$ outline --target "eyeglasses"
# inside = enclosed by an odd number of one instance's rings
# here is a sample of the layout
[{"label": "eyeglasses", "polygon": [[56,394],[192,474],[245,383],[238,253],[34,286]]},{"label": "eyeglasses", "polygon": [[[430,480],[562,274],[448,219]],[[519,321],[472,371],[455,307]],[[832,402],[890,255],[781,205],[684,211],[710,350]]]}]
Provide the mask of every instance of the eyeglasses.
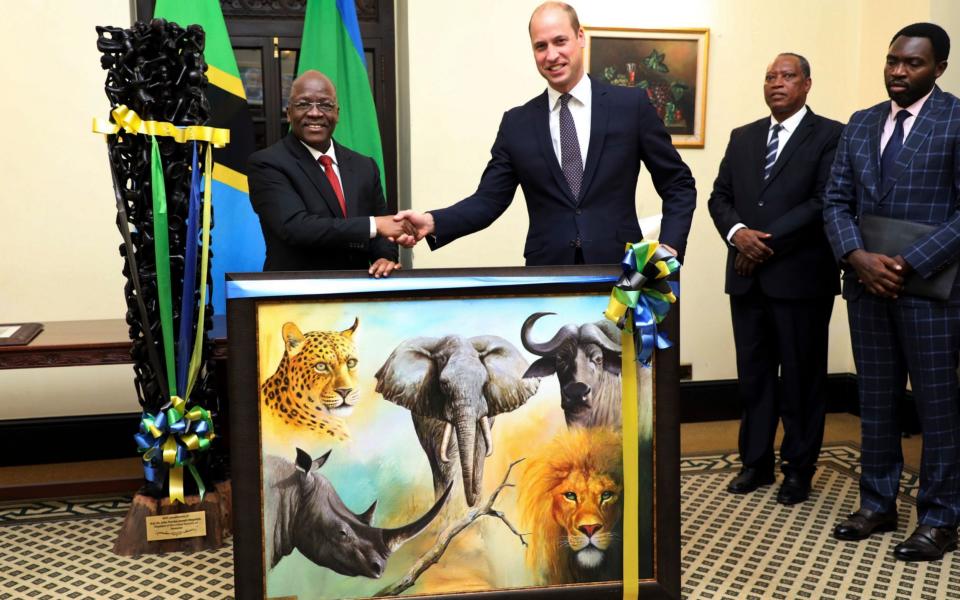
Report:
[{"label": "eyeglasses", "polygon": [[304,113],[309,112],[312,107],[315,107],[325,113],[332,113],[338,108],[336,104],[326,101],[313,102],[305,101],[298,101],[291,105],[294,110],[300,113]]}]

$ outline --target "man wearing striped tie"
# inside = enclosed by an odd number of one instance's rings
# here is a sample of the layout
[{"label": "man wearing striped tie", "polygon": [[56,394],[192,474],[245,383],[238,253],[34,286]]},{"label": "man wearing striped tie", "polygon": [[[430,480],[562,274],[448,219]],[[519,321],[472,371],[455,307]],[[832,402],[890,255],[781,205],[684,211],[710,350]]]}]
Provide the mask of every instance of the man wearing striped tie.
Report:
[{"label": "man wearing striped tie", "polygon": [[839,291],[839,273],[822,227],[822,196],[843,124],[814,114],[805,104],[812,82],[808,60],[794,53],[782,53],[767,67],[763,93],[771,115],[733,131],[707,206],[728,251],[725,292],[730,295],[742,415],[738,444],[743,468],[727,487],[731,493],[746,494],[775,481],[774,439],[779,419],[783,421],[784,435],[780,450],[781,469],[785,475],[776,500],[788,506],[807,500],[823,436],[829,319],[835,296]]}]

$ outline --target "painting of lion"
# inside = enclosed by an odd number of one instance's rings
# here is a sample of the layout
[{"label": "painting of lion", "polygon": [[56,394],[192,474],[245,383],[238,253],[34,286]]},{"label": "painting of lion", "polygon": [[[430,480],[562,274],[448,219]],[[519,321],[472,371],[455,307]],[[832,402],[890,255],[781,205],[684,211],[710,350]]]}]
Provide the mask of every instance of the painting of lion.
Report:
[{"label": "painting of lion", "polygon": [[521,529],[531,533],[526,562],[544,584],[561,584],[621,580],[622,576],[622,506],[623,476],[621,435],[609,427],[571,429],[559,434],[529,457],[518,484],[519,491],[518,504],[521,514]]}]

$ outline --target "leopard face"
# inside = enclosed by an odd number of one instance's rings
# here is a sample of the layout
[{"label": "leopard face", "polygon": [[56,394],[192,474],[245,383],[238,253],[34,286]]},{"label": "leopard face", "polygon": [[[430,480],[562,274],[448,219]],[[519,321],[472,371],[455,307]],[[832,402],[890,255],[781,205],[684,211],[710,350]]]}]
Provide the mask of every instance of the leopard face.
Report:
[{"label": "leopard face", "polygon": [[282,328],[285,352],[276,371],[261,387],[261,400],[270,412],[287,424],[320,432],[343,440],[348,436],[341,419],[351,414],[360,397],[357,375],[358,356],[352,337],[360,322],[357,318],[352,327],[342,331],[313,331],[303,334],[295,324],[288,322]]}]

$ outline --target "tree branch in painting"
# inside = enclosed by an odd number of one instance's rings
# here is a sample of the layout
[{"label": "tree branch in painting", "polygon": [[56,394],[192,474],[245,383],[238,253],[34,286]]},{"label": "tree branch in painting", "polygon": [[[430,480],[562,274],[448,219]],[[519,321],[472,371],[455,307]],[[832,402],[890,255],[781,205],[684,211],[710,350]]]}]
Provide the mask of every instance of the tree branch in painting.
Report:
[{"label": "tree branch in painting", "polygon": [[519,538],[522,545],[527,546],[524,536],[529,534],[520,533],[502,512],[493,508],[498,496],[505,488],[515,487],[513,483],[509,483],[509,478],[513,468],[525,459],[521,458],[510,464],[501,483],[481,505],[470,509],[458,520],[448,526],[439,536],[435,545],[415,562],[403,577],[394,583],[378,592],[376,596],[396,596],[414,585],[419,577],[433,565],[437,563],[443,555],[454,538],[483,516],[489,516],[499,519]]}]

